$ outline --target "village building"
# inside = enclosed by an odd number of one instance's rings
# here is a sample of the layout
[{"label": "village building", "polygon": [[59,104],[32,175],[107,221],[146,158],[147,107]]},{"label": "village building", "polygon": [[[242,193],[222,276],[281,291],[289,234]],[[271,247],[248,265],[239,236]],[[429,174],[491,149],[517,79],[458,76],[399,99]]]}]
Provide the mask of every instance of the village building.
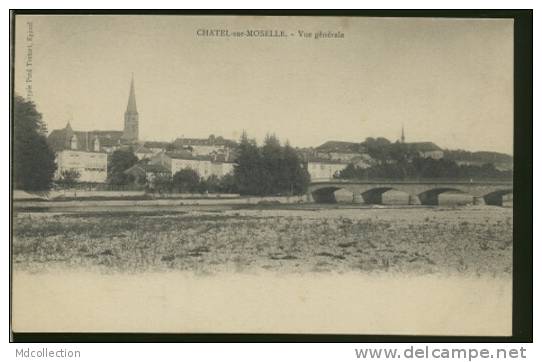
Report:
[{"label": "village building", "polygon": [[328,141],[323,144],[315,148],[315,154],[318,158],[322,159],[326,159],[334,161],[345,162],[350,162],[355,158],[367,153],[364,146],[359,143],[352,142],[334,141]]},{"label": "village building", "polygon": [[367,168],[373,165],[374,161],[366,151],[364,146],[358,143],[337,141],[328,141],[323,144],[315,148],[306,148],[297,150],[310,176],[312,181],[320,181],[333,179],[337,175],[350,164],[362,168]]},{"label": "village building", "polygon": [[141,162],[124,171],[125,173],[134,177],[134,183],[140,185],[148,185],[152,187],[156,178],[161,177],[168,177],[172,175],[169,169],[159,164],[152,164]]},{"label": "village building", "polygon": [[106,181],[107,177],[107,155],[102,149],[100,137],[103,133],[99,135],[93,132],[85,132],[73,131],[69,122],[64,129],[56,130],[52,131],[48,138],[48,143],[55,153],[57,168],[55,175],[56,180],[60,179],[63,172],[73,170],[79,173],[79,182],[98,183],[102,183]]},{"label": "village building", "polygon": [[95,137],[99,139],[100,151],[108,153],[111,153],[122,146],[123,142],[122,139],[123,131],[109,130],[96,130],[88,132],[91,137]]},{"label": "village building", "polygon": [[208,156],[217,153],[227,154],[238,145],[235,141],[226,139],[220,136],[216,137],[211,135],[207,138],[177,138],[173,143],[174,148],[190,151],[195,156]]},{"label": "village building", "polygon": [[442,149],[433,142],[406,142],[404,125],[401,130],[401,134],[400,143],[401,143],[407,146],[407,150],[410,155],[415,154],[418,156],[423,158],[440,159],[444,157],[444,153]]},{"label": "village building", "polygon": [[336,160],[324,159],[314,157],[310,157],[305,163],[305,166],[311,178],[311,181],[319,181],[330,180],[334,178],[344,169],[348,166],[349,162],[345,162]]},{"label": "village building", "polygon": [[328,141],[319,146],[315,148],[316,155],[321,158],[331,159],[337,161],[349,161],[353,158],[358,156],[366,152],[364,146],[359,143],[351,142],[339,141],[335,141],[331,140],[333,141]]},{"label": "village building", "polygon": [[420,157],[425,158],[440,159],[444,157],[444,153],[442,149],[432,142],[414,142],[410,143],[406,143],[407,146],[410,153],[415,153]]},{"label": "village building", "polygon": [[104,183],[107,178],[107,154],[103,153],[71,150],[64,150],[57,153],[56,157],[57,169],[55,173],[55,180],[60,180],[63,171],[74,170],[78,172],[79,175],[78,182],[95,183]]},{"label": "village building", "polygon": [[173,148],[173,146],[170,142],[156,141],[146,141],[142,143],[144,147],[149,150],[154,154],[157,154],[161,152],[165,152]]},{"label": "village building", "polygon": [[133,149],[133,151],[138,160],[143,160],[150,159],[153,155],[157,153],[146,147],[142,144],[138,144],[140,145],[136,145]]},{"label": "village building", "polygon": [[222,177],[228,174],[233,174],[234,164],[232,158],[227,158],[223,155],[216,154],[203,156],[197,156],[187,151],[177,151],[175,152],[162,152],[152,157],[149,162],[151,164],[158,164],[167,168],[171,173],[173,175],[180,170],[188,168],[194,170],[202,177],[207,178],[210,176]]}]

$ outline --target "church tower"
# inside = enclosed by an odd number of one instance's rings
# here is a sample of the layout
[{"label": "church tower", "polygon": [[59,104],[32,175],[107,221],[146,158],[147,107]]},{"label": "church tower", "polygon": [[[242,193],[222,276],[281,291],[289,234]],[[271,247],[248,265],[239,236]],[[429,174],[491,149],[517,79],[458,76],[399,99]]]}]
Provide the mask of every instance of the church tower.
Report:
[{"label": "church tower", "polygon": [[404,129],[404,125],[402,125],[401,138],[401,143],[405,143],[405,136]]},{"label": "church tower", "polygon": [[136,104],[135,91],[133,73],[132,75],[129,97],[127,107],[124,116],[124,129],[122,138],[127,141],[133,142],[138,141],[139,127],[139,117]]}]

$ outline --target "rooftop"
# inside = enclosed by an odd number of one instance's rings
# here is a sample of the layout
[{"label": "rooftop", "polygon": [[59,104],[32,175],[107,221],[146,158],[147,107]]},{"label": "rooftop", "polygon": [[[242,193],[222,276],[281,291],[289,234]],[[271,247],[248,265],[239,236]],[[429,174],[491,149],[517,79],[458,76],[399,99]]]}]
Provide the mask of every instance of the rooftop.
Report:
[{"label": "rooftop", "polygon": [[344,162],[344,161],[328,159],[312,155],[308,155],[310,156],[305,157],[305,161],[309,163],[331,164],[343,164],[345,165],[349,163],[350,162]]},{"label": "rooftop", "polygon": [[160,148],[164,149],[170,145],[170,142],[158,141],[145,141],[143,145],[148,148]]},{"label": "rooftop", "polygon": [[148,148],[143,145],[139,145],[134,149],[134,153],[147,154],[152,154],[153,152]]},{"label": "rooftop", "polygon": [[363,150],[363,146],[359,143],[351,142],[339,141],[335,141],[331,140],[333,141],[328,141],[317,147],[316,146],[316,150],[320,152],[329,152],[350,153],[359,153]]},{"label": "rooftop", "polygon": [[437,151],[442,149],[434,143],[432,142],[413,142],[405,144],[412,150],[422,152]]},{"label": "rooftop", "polygon": [[183,138],[185,137],[178,138],[172,142],[176,145],[183,146],[227,146],[232,147],[238,144],[232,140],[226,139],[220,136],[216,137],[213,135],[211,135],[207,138]]},{"label": "rooftop", "polygon": [[194,155],[188,151],[178,150],[180,151],[169,152],[165,152],[165,155],[173,159],[195,160],[215,162],[233,163],[233,158],[229,155],[220,154],[208,155]]},{"label": "rooftop", "polygon": [[170,173],[169,169],[164,166],[159,164],[139,163],[133,166],[125,171],[125,173],[126,173],[139,172],[137,171],[148,173]]}]

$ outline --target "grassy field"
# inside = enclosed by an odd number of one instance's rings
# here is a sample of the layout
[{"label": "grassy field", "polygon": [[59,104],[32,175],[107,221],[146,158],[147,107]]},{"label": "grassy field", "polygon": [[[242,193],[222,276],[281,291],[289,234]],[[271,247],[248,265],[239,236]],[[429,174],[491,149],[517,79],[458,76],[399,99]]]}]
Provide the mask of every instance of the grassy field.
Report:
[{"label": "grassy field", "polygon": [[250,209],[210,211],[165,211],[98,213],[20,213],[14,218],[13,257],[15,269],[33,271],[59,267],[94,269],[104,272],[139,272],[173,270],[191,271],[197,274],[215,274],[223,271],[256,273],[262,271],[299,273],[310,272],[401,272],[421,274],[432,273],[486,275],[512,275],[512,209],[481,206],[458,208],[395,208],[303,210],[273,209]]}]

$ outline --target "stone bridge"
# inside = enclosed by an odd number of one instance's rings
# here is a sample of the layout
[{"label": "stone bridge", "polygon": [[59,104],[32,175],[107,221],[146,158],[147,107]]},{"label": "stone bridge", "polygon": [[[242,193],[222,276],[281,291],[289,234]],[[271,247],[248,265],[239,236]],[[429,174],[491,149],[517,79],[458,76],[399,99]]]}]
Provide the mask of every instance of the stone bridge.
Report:
[{"label": "stone bridge", "polygon": [[445,192],[451,192],[460,193],[472,196],[474,204],[502,205],[504,196],[513,194],[513,181],[451,181],[447,180],[429,181],[374,181],[352,180],[342,180],[319,181],[312,182],[309,186],[307,194],[307,201],[321,203],[336,203],[335,191],[344,190],[352,192],[352,203],[366,203],[375,204],[382,203],[382,195],[389,190],[403,191],[409,195],[408,204],[438,205],[439,195]]}]

